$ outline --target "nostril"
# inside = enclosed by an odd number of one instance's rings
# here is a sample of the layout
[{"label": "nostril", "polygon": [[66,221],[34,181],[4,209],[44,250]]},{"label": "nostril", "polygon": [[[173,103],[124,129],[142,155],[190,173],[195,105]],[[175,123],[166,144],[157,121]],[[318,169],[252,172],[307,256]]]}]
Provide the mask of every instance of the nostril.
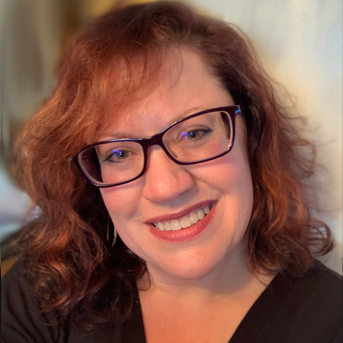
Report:
[{"label": "nostril", "polygon": [[[152,159],[143,179],[144,183],[143,195],[147,200],[155,202],[164,202],[174,200],[189,190],[194,186],[194,180],[192,175],[186,170],[184,166],[179,165],[170,160],[167,156],[163,157],[155,155]],[[166,162],[163,158],[168,158],[170,162]]]}]

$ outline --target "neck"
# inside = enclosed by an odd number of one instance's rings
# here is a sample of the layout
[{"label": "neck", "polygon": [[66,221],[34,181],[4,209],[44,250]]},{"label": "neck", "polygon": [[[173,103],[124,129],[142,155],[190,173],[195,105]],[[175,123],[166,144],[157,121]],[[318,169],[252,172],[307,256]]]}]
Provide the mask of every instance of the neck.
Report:
[{"label": "neck", "polygon": [[148,264],[148,272],[138,282],[139,289],[151,293],[163,295],[172,298],[182,299],[183,298],[189,301],[193,298],[199,300],[200,298],[207,299],[211,299],[222,296],[236,297],[254,284],[261,284],[261,290],[271,281],[270,276],[263,275],[260,273],[253,273],[249,271],[242,255],[236,257],[231,255],[229,260],[221,264],[205,275],[195,278],[178,278],[172,275],[161,272]]},{"label": "neck", "polygon": [[148,342],[159,342],[164,341],[173,342],[218,341],[229,340],[246,314],[271,281],[274,275],[253,274],[248,269],[242,258],[236,260],[231,256],[230,260],[216,268],[201,278],[176,278],[159,273],[148,266],[150,275],[146,275],[137,283],[140,288],[139,294],[144,324]]}]

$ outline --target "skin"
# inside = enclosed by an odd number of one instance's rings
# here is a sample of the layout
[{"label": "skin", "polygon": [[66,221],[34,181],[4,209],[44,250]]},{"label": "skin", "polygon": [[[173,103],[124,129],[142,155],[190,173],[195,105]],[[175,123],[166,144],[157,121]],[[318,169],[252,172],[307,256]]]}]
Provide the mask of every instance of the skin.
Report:
[{"label": "skin", "polygon": [[[207,333],[213,339],[213,332],[202,332],[200,328],[187,321],[187,317],[200,316],[197,321],[200,325],[205,320],[209,329],[213,318],[213,331],[220,331],[218,339],[227,341],[245,314],[270,281],[266,279],[262,282],[248,271],[243,256],[243,237],[251,216],[253,200],[253,188],[247,154],[244,123],[239,115],[236,119],[236,137],[234,146],[230,153],[215,160],[196,165],[182,166],[171,161],[159,145],[150,148],[147,172],[140,178],[128,184],[111,188],[100,189],[103,199],[119,235],[126,245],[136,254],[146,261],[151,283],[149,290],[140,292],[145,328],[150,342],[157,341],[169,330],[161,321],[158,325],[158,318],[164,318],[165,308],[171,315],[175,310],[175,318],[183,318],[175,321],[173,327],[182,330],[185,324],[190,334],[189,341],[195,340],[197,331],[201,334],[204,342]],[[232,98],[216,77],[212,75],[197,54],[187,49],[181,49],[181,60],[179,55],[170,53],[157,85],[145,90],[130,107],[126,109],[124,115],[100,138],[105,139],[116,137],[146,137],[156,133],[180,118],[202,110],[221,106],[234,105]],[[203,232],[189,240],[178,242],[172,242],[161,239],[152,234],[153,227],[149,224],[152,218],[177,213],[203,201],[215,204],[215,213]],[[226,315],[226,311],[237,314],[231,325],[220,322]],[[148,279],[143,277],[138,283],[140,287],[147,288]],[[208,313],[217,313],[219,317],[207,318]],[[174,330],[167,335],[177,342],[177,337],[172,338],[176,331]],[[227,330],[221,333],[224,324]],[[204,306],[208,311],[202,314]],[[188,341],[184,335],[182,342]],[[165,321],[170,323],[170,318]]]}]

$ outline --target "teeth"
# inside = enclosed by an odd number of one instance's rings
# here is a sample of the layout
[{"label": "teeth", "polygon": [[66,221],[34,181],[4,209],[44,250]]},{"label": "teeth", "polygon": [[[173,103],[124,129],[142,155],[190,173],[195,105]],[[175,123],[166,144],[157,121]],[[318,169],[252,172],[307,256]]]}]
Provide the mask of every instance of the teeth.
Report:
[{"label": "teeth", "polygon": [[168,222],[166,222],[163,224],[164,230],[169,231],[173,230],[172,229],[171,224]]},{"label": "teeth", "polygon": [[179,230],[183,227],[181,227],[181,222],[180,224],[179,220],[172,220],[171,223],[171,229],[174,231]]},{"label": "teeth", "polygon": [[201,220],[208,214],[210,210],[208,206],[203,207],[205,208],[200,208],[195,211],[192,211],[189,215],[185,216],[180,219],[175,219],[171,221],[153,223],[155,227],[156,227],[161,231],[171,231],[171,230],[175,231],[187,228]]},{"label": "teeth", "polygon": [[191,212],[190,216],[190,220],[192,224],[195,224],[199,219],[196,213],[192,212]]},{"label": "teeth", "polygon": [[198,215],[199,220],[203,219],[205,215],[203,210],[199,209],[197,212],[197,217]]},{"label": "teeth", "polygon": [[187,216],[185,216],[181,218],[181,226],[182,228],[186,228],[192,225],[190,218]]}]

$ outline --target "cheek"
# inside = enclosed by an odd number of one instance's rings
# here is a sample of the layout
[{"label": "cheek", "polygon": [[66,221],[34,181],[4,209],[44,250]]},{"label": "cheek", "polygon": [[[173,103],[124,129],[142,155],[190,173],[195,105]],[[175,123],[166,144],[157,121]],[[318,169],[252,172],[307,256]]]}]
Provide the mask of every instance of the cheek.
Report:
[{"label": "cheek", "polygon": [[105,205],[108,211],[113,223],[116,228],[117,232],[121,239],[130,250],[145,260],[147,255],[142,248],[141,243],[144,239],[144,234],[145,230],[141,230],[141,224],[137,219],[141,210],[140,202],[142,197],[138,186],[136,186],[129,184],[122,187],[121,186],[113,188],[102,189],[101,192]]},{"label": "cheek", "polygon": [[217,179],[217,184],[222,187],[222,191],[225,195],[226,204],[227,206],[228,214],[240,222],[248,224],[251,216],[253,201],[253,188],[251,175],[249,166],[245,163],[238,163],[234,158],[226,169],[226,176]]},{"label": "cheek", "polygon": [[101,193],[106,207],[114,225],[120,237],[129,249],[139,254],[140,249],[137,243],[136,239],[140,240],[140,230],[136,230],[135,221],[136,216],[139,211],[138,194],[131,185],[127,185],[127,187],[123,187],[119,186],[114,188],[102,189]]},{"label": "cheek", "polygon": [[228,195],[232,194],[244,198],[252,198],[252,194],[253,190],[251,173],[247,157],[245,151],[237,146],[237,149],[233,149],[230,153],[216,160],[207,163],[207,165],[198,165],[196,171],[195,171],[199,179],[205,180],[215,188]]},{"label": "cheek", "polygon": [[115,224],[123,221],[133,217],[137,212],[139,208],[139,201],[140,197],[139,192],[136,188],[129,184],[112,188],[107,188],[101,189],[101,194],[104,201],[106,207],[114,223]]},{"label": "cheek", "polygon": [[223,207],[223,215],[225,218],[225,222],[228,222],[233,230],[237,229],[237,232],[243,233],[247,227],[251,217],[253,204],[253,186],[251,173],[243,134],[241,134],[234,147],[229,154],[218,160],[217,165],[213,164],[212,169],[207,172],[211,175],[216,175],[211,180],[213,186],[219,190],[223,196],[222,209]]}]

